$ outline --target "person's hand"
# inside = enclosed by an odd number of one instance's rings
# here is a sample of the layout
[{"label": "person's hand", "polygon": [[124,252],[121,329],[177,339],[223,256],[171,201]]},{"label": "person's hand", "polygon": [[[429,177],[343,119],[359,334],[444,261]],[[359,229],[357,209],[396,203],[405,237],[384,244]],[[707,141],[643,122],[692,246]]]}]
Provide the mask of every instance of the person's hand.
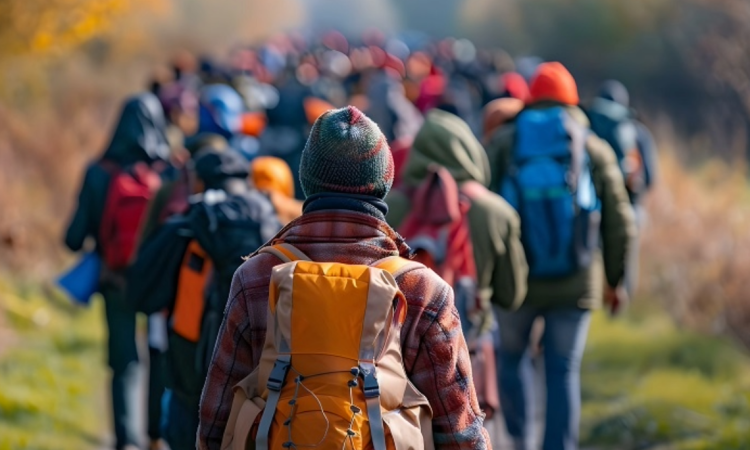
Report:
[{"label": "person's hand", "polygon": [[608,286],[605,291],[604,301],[610,314],[614,316],[618,315],[629,301],[629,297],[626,290],[621,284],[615,288]]}]

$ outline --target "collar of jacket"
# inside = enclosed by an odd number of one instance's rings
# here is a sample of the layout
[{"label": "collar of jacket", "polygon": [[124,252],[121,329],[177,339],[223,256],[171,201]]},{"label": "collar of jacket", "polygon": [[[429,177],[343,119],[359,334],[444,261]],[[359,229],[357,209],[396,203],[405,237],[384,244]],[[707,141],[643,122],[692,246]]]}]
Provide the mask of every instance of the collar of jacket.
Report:
[{"label": "collar of jacket", "polygon": [[386,221],[385,217],[388,212],[388,205],[381,199],[376,197],[351,194],[325,193],[323,194],[316,194],[308,197],[303,206],[303,214],[307,214],[320,211],[350,211],[368,215],[383,222]]},{"label": "collar of jacket", "polygon": [[[289,241],[293,244],[298,239],[309,241],[332,243],[355,240],[359,241],[378,240],[384,240],[391,241],[399,256],[409,258],[411,253],[411,249],[400,235],[384,221],[365,213],[348,210],[331,210],[327,209],[318,211],[307,211],[300,217],[291,222],[263,247]],[[341,225],[346,225],[347,235],[343,235],[337,231],[337,226],[341,229]],[[257,250],[251,257],[258,254]]]}]

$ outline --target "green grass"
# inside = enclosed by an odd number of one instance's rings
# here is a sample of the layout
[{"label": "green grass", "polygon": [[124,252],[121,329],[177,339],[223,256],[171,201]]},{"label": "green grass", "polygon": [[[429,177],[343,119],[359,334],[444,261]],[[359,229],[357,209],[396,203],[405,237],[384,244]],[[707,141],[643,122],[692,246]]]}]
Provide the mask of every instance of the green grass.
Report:
[{"label": "green grass", "polygon": [[721,450],[750,449],[750,359],[733,345],[723,340],[677,330],[664,313],[652,308],[646,312],[631,313],[627,318],[612,320],[600,313],[595,316],[582,369],[582,387],[583,405],[582,432],[585,445],[592,448],[625,450],[630,449]]},{"label": "green grass", "polygon": [[53,292],[46,292],[36,287],[12,285],[0,282],[0,314],[5,314],[5,326],[9,327],[12,335],[10,346],[0,350],[0,450],[64,450],[71,449],[81,450],[97,448],[107,429],[109,413],[104,399],[106,376],[103,343],[104,339],[103,314],[101,300],[96,300],[89,309],[75,307]]}]

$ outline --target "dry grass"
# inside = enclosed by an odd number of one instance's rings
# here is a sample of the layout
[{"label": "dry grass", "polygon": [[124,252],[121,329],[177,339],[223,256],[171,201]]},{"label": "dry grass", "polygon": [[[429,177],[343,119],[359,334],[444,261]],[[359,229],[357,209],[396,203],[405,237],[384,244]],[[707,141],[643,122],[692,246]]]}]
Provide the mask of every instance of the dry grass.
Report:
[{"label": "dry grass", "polygon": [[86,109],[86,101],[74,107],[68,108],[57,117],[39,112],[22,115],[0,108],[0,120],[4,125],[0,130],[0,177],[3,181],[3,188],[0,194],[0,208],[3,212],[0,222],[0,266],[7,265],[6,269],[32,276],[46,276],[60,264],[62,255],[60,242],[71,211],[74,205],[76,194],[86,162],[104,145],[114,111],[110,109],[100,113],[101,108]]},{"label": "dry grass", "polygon": [[649,222],[643,237],[641,290],[645,297],[659,300],[679,324],[704,332],[729,335],[738,339],[750,350],[750,304],[747,300],[747,294],[750,290],[750,277],[747,272],[750,262],[750,234],[747,229],[750,219],[750,192],[746,177],[746,166],[742,161],[730,166],[714,160],[694,170],[686,170],[673,153],[664,153],[661,159],[661,181],[648,200]]}]

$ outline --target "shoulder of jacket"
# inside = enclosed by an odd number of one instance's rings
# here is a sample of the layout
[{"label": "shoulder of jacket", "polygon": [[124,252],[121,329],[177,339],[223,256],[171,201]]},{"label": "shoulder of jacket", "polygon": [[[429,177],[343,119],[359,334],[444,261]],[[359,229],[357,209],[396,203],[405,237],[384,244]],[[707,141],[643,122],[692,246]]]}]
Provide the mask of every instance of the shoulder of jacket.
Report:
[{"label": "shoulder of jacket", "polygon": [[[446,298],[446,293],[451,292],[451,286],[436,273],[425,266],[420,265],[400,273],[395,279],[400,289],[410,302],[417,302],[426,306],[432,304],[435,309],[439,309]],[[433,304],[439,301],[440,304]]]},{"label": "shoulder of jacket", "polygon": [[494,132],[490,138],[487,148],[509,148],[515,137],[517,126],[515,121],[513,122],[503,124],[499,129]]},{"label": "shoulder of jacket", "polygon": [[271,274],[274,267],[284,263],[272,254],[258,253],[249,256],[239,267],[236,272],[235,276],[239,278],[243,289],[251,289],[270,285]]},{"label": "shoulder of jacket", "polygon": [[488,218],[491,223],[495,223],[499,222],[504,223],[518,221],[518,213],[506,200],[496,193],[487,189],[486,194],[472,199],[472,208],[479,211]]},{"label": "shoulder of jacket", "polygon": [[587,138],[586,145],[586,149],[590,157],[592,162],[595,167],[600,167],[612,165],[617,166],[618,164],[617,157],[612,147],[604,140],[591,131]]},{"label": "shoulder of jacket", "polygon": [[591,124],[589,117],[585,111],[579,106],[566,106],[565,110],[573,119],[577,123],[584,127],[589,128]]}]

